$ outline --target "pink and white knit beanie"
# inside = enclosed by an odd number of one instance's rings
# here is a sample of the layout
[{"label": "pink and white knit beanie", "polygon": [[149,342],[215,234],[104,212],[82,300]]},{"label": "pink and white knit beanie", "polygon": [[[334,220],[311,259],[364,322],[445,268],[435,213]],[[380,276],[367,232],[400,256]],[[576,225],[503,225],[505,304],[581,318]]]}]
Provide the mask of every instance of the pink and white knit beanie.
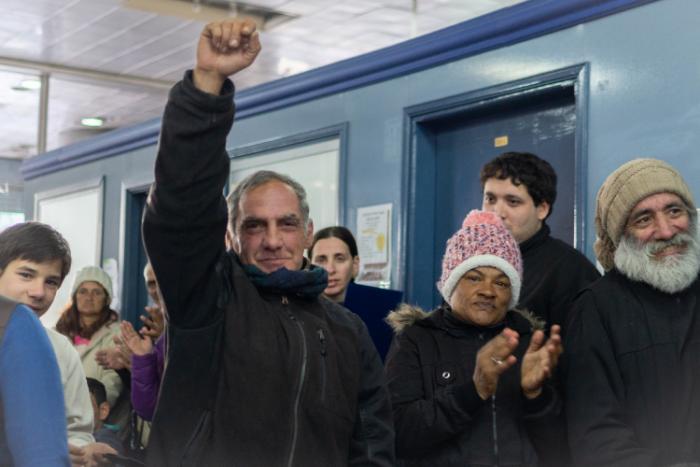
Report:
[{"label": "pink and white knit beanie", "polygon": [[466,217],[461,227],[448,241],[442,264],[442,274],[437,286],[444,299],[449,303],[452,294],[463,275],[474,268],[486,266],[497,268],[507,275],[510,281],[512,294],[509,309],[514,308],[518,301],[522,282],[522,262],[520,250],[517,243],[502,221],[495,213],[476,210],[472,210]]}]

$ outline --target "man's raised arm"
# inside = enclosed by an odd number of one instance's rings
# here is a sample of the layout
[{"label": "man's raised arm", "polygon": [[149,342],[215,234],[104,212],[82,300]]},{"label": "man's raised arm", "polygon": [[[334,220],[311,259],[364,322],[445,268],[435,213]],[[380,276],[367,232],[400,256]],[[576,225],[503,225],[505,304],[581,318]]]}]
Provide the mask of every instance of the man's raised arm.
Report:
[{"label": "man's raised arm", "polygon": [[251,20],[228,19],[206,25],[199,38],[196,67],[172,88],[164,114],[155,169],[155,182],[149,194],[143,225],[143,233],[146,250],[159,282],[171,325],[185,329],[196,329],[216,321],[216,299],[220,282],[212,279],[216,264],[225,250],[224,246],[227,212],[222,192],[229,174],[229,162],[226,150],[226,138],[233,121],[233,84],[226,78],[251,65],[261,48],[255,25]]}]

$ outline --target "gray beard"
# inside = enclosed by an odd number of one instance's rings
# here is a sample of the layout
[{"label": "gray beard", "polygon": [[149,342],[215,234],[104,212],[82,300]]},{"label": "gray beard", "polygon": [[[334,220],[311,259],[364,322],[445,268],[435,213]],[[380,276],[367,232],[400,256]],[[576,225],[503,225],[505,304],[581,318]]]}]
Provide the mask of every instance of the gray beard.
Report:
[{"label": "gray beard", "polygon": [[[695,227],[688,233],[678,233],[672,239],[664,241],[650,241],[646,243],[642,243],[624,234],[614,254],[614,263],[617,269],[632,280],[644,282],[661,291],[672,294],[682,291],[691,285],[697,277],[700,270],[700,246]],[[686,251],[681,254],[660,258],[656,258],[653,254],[670,245],[687,245]]]}]

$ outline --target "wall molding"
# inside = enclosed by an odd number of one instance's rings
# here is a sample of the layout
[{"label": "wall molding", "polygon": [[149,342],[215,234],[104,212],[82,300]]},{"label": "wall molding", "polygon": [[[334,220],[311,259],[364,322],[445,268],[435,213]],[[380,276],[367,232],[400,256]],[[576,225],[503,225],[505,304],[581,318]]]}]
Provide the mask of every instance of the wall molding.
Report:
[{"label": "wall molding", "polygon": [[[239,92],[236,97],[237,118],[241,119],[345,91],[391,79],[530,39],[647,4],[658,0],[530,0],[525,2],[392,46],[286,78],[256,86]],[[106,158],[157,143],[160,124],[159,118],[130,127],[117,130],[31,158],[24,162],[21,169],[22,175],[28,180],[60,170]]]}]

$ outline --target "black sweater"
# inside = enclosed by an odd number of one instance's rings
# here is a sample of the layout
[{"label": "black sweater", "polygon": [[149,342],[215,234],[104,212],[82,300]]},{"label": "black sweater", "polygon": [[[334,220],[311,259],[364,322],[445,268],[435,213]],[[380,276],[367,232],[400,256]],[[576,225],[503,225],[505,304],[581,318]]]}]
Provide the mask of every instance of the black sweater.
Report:
[{"label": "black sweater", "polygon": [[[528,240],[520,244],[521,253],[523,258],[524,277],[519,306],[530,311],[546,322],[547,329],[554,324],[560,324],[564,330],[567,318],[573,306],[573,301],[579,291],[600,277],[597,270],[586,257],[577,250],[559,239],[551,237],[549,227],[544,223],[542,228]],[[542,467],[566,467],[571,463],[566,430],[565,414],[563,410],[559,417],[550,421],[555,428],[532,434],[540,439],[539,443],[547,448],[540,453],[540,463]],[[563,392],[558,370],[553,381],[561,394]],[[567,347],[566,338],[563,346]]]},{"label": "black sweater", "polygon": [[524,278],[518,307],[528,310],[545,321],[547,328],[554,324],[565,325],[567,316],[572,307],[573,300],[582,289],[599,278],[600,274],[591,262],[577,250],[559,239],[551,237],[549,227],[544,223],[541,229],[529,239],[519,245],[523,260]]}]

